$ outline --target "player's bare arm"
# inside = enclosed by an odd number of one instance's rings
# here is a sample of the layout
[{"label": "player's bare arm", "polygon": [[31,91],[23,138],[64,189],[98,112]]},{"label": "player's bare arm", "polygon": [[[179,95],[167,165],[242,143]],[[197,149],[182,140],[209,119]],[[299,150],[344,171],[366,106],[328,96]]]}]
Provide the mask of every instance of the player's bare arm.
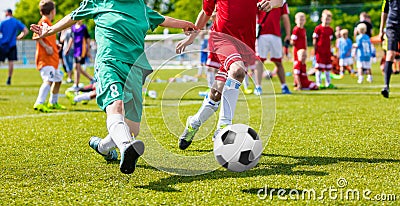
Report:
[{"label": "player's bare arm", "polygon": [[[199,33],[200,32],[192,32],[188,37],[183,40],[179,41],[176,47],[176,53],[180,54],[180,53],[184,52],[185,48],[189,45],[192,44],[195,39]],[[196,20],[195,26],[197,27],[195,28],[204,28],[206,25],[211,16],[207,16],[204,10],[201,10]]]},{"label": "player's bare arm", "polygon": [[285,14],[280,18],[284,21],[283,22],[284,28],[286,35],[284,39],[285,43],[286,41],[290,41],[291,40],[290,36],[291,32],[290,34],[291,27],[290,22],[289,15]]},{"label": "player's bare arm", "polygon": [[187,35],[188,35],[193,31],[195,31],[199,29],[191,22],[183,20],[181,20],[166,16],[164,16],[165,20],[160,26],[171,28],[179,28],[183,29],[184,33]]},{"label": "player's bare arm", "polygon": [[287,2],[284,0],[263,0],[257,3],[257,5],[258,9],[263,11],[268,12],[273,8],[277,8],[282,6],[284,2]]},{"label": "player's bare arm", "polygon": [[20,40],[25,37],[28,33],[29,32],[27,28],[25,27],[22,31],[17,37],[17,40]]},{"label": "player's bare arm", "polygon": [[45,48],[45,50],[48,55],[52,55],[53,53],[54,52],[52,47],[48,45],[41,39],[37,39],[38,43],[44,48]]},{"label": "player's bare arm", "polygon": [[44,23],[43,24],[42,26],[34,24],[31,24],[30,26],[30,30],[35,33],[39,35],[33,38],[34,39],[38,39],[46,37],[54,34],[74,25],[77,21],[72,20],[70,16],[68,15],[66,16],[58,22],[52,26],[50,26]]}]

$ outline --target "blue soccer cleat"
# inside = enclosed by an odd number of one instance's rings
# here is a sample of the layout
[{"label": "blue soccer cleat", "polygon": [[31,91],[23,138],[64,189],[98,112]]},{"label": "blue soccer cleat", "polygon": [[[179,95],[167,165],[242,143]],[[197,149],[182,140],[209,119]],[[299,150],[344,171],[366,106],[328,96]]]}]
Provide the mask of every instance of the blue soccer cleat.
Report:
[{"label": "blue soccer cleat", "polygon": [[284,86],[282,89],[282,94],[292,94],[287,86]]},{"label": "blue soccer cleat", "polygon": [[107,161],[116,161],[118,159],[118,155],[115,149],[114,149],[110,151],[105,155],[99,152],[98,150],[98,146],[100,142],[102,139],[98,137],[94,136],[90,138],[89,145],[92,149],[93,149],[99,154],[103,156],[103,158]]}]

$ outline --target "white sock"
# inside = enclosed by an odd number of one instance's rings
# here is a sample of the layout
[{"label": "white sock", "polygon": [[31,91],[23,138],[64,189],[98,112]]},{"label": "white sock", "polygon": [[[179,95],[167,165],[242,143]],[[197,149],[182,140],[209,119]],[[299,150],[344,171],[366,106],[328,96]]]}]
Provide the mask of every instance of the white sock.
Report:
[{"label": "white sock", "polygon": [[108,135],[103,139],[101,140],[98,146],[98,151],[103,154],[105,155],[106,154],[110,151],[116,147],[116,145],[112,139],[110,135]]},{"label": "white sock", "polygon": [[215,74],[214,71],[207,71],[206,76],[207,74],[207,80],[209,89],[210,87],[211,89],[214,82],[215,78]]},{"label": "white sock", "polygon": [[363,81],[363,75],[362,74],[358,76],[358,81],[361,82]]},{"label": "white sock", "polygon": [[243,81],[243,87],[244,89],[248,89],[249,83],[249,76],[247,75],[245,75],[245,77]]},{"label": "white sock", "polygon": [[205,66],[200,66],[199,68],[198,66],[198,71],[197,75],[200,76],[202,74],[203,68]]},{"label": "white sock", "polygon": [[315,71],[316,85],[319,87],[321,84],[321,72],[318,70]]},{"label": "white sock", "polygon": [[288,86],[286,85],[288,84],[285,83],[281,84],[281,86],[282,90],[284,88]]},{"label": "white sock", "polygon": [[221,126],[231,125],[235,110],[239,94],[239,88],[241,84],[240,82],[230,77],[229,76],[225,84],[224,89],[222,93],[222,97],[221,110],[219,115],[219,119],[217,128],[221,128]]},{"label": "white sock", "polygon": [[218,107],[220,102],[216,102],[211,99],[207,96],[208,97],[205,97],[201,107],[198,111],[190,120],[190,122],[189,122],[192,127],[192,128],[197,129],[207,120],[217,111]]},{"label": "white sock", "polygon": [[326,75],[325,82],[326,87],[328,87],[331,83],[330,75],[330,71],[325,71],[325,77]]},{"label": "white sock", "polygon": [[42,83],[41,87],[40,87],[38,96],[35,104],[43,104],[46,100],[46,98],[50,90],[51,86],[46,82]]},{"label": "white sock", "polygon": [[91,96],[90,92],[86,92],[88,93],[85,93],[75,96],[74,99],[75,102],[79,102],[84,100],[88,100],[92,99],[89,97]]},{"label": "white sock", "polygon": [[49,102],[52,104],[56,104],[58,102],[58,98],[59,94],[58,93],[56,94],[51,93],[50,96]]},{"label": "white sock", "polygon": [[119,149],[122,151],[125,149],[125,145],[133,141],[134,140],[129,131],[129,129],[128,125],[124,122],[124,118],[123,115],[119,114],[110,114],[112,115],[107,115],[107,128],[112,139]]},{"label": "white sock", "polygon": [[367,75],[367,80],[368,82],[372,82],[372,75]]}]

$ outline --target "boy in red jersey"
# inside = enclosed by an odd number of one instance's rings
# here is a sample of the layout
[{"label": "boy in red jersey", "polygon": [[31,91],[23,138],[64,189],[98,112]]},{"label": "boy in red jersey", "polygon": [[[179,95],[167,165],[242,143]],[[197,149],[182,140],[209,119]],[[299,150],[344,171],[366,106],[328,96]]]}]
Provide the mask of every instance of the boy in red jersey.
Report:
[{"label": "boy in red jersey", "polygon": [[294,61],[294,72],[293,70],[294,76],[295,86],[295,90],[318,90],[318,86],[313,82],[309,80],[307,76],[306,65],[307,53],[305,49],[302,49],[298,50],[296,55],[298,59]]},{"label": "boy in red jersey", "polygon": [[303,50],[307,51],[307,41],[306,30],[304,27],[304,26],[306,22],[306,17],[304,13],[302,12],[297,12],[295,16],[295,21],[296,25],[293,29],[291,37],[291,43],[293,46],[293,51],[294,61],[296,61],[298,60],[298,56],[297,52],[301,49],[305,49]]},{"label": "boy in red jersey", "polygon": [[[260,0],[250,0],[246,1],[240,0],[203,0],[203,8],[198,15],[195,26],[202,29],[217,7],[217,15],[210,32],[209,43],[210,53],[214,53],[221,65],[209,94],[205,98],[201,107],[195,115],[188,117],[185,129],[179,140],[179,147],[183,150],[187,148],[191,143],[200,126],[216,112],[221,101],[221,109],[217,129],[214,136],[223,128],[231,124],[239,93],[239,88],[246,74],[246,67],[254,64],[256,58],[255,54],[256,24],[256,16],[259,9],[268,12],[274,7],[279,7],[283,5],[283,0]],[[198,33],[195,33],[187,38],[179,42],[176,48],[177,53],[182,53],[188,45],[192,44]]]},{"label": "boy in red jersey", "polygon": [[[321,24],[316,27],[313,34],[313,43],[315,51],[316,59],[315,69],[316,83],[321,89],[328,88],[337,88],[331,83],[330,74],[330,70],[332,69],[331,52],[331,42],[334,33],[332,28],[329,26],[331,22],[332,18],[332,13],[328,10],[323,10],[321,17]],[[324,70],[326,76],[325,81],[325,86],[321,84],[321,74]]]}]

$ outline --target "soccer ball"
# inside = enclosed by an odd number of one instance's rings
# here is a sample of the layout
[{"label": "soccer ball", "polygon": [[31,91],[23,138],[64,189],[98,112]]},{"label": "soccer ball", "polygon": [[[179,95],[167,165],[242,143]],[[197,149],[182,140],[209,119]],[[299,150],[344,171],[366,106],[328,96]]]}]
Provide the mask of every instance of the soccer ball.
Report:
[{"label": "soccer ball", "polygon": [[241,124],[236,124],[228,126],[219,132],[214,140],[214,154],[215,158],[219,164],[231,171],[238,172],[242,172],[250,169],[257,165],[262,153],[263,149],[262,141],[254,129],[253,129],[247,125]]}]

